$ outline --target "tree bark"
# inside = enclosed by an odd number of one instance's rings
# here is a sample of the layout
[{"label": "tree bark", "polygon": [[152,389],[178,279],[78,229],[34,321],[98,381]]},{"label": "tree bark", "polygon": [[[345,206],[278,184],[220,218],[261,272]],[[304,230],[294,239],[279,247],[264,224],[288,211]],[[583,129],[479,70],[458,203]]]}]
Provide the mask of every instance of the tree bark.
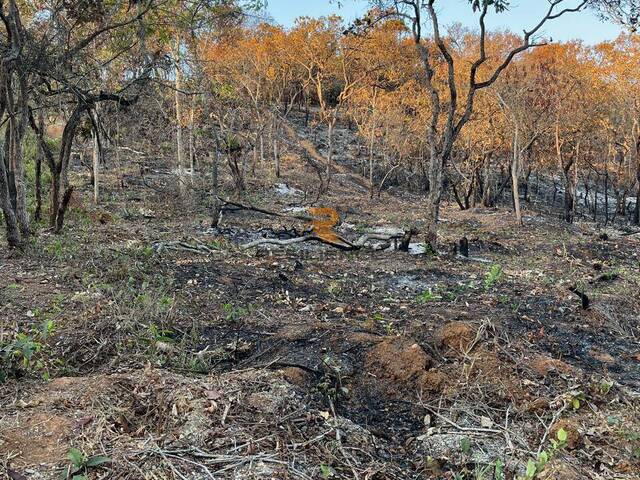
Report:
[{"label": "tree bark", "polygon": [[182,96],[181,92],[182,86],[182,72],[180,48],[181,48],[181,39],[179,33],[176,33],[174,49],[173,53],[175,64],[175,88],[174,95],[176,122],[177,171],[179,195],[183,198],[186,196],[186,177],[184,169],[184,151],[182,121]]},{"label": "tree bark", "polygon": [[427,250],[433,254],[437,253],[437,226],[439,219],[439,213],[443,190],[443,165],[447,158],[437,152],[432,147],[429,169],[429,189],[426,201],[426,219],[427,223],[425,239]]},{"label": "tree bark", "polygon": [[511,176],[512,184],[513,204],[518,224],[522,225],[522,218],[520,202],[519,185],[520,157],[519,130],[516,122],[514,134],[513,147],[513,151],[511,167]]},{"label": "tree bark", "polygon": [[22,237],[27,239],[30,234],[26,197],[26,192],[23,151],[22,146],[28,117],[27,90],[26,78],[21,72],[17,72],[18,91],[17,104],[13,89],[12,72],[6,78],[6,104],[8,108],[9,120],[7,128],[9,153],[7,177],[9,181],[9,190],[13,196],[13,203],[15,210],[15,214]]},{"label": "tree bark", "polygon": [[279,131],[277,120],[274,115],[272,125],[271,134],[272,138],[271,139],[273,150],[274,161],[275,173],[276,178],[280,178],[280,154],[279,141],[278,137]]},{"label": "tree bark", "polygon": [[[36,205],[34,215],[36,222],[41,221],[42,201],[42,163],[45,153],[39,141],[37,151],[35,162],[35,189]],[[43,110],[40,110],[38,116],[38,127],[40,131],[44,131],[44,114]]]},{"label": "tree bark", "polygon": [[370,198],[373,199],[375,190],[373,169],[374,171],[374,151],[375,137],[377,122],[376,113],[377,89],[375,86],[373,90],[372,109],[372,121],[370,138],[369,143],[369,174],[370,194]]},{"label": "tree bark", "polygon": [[636,225],[640,225],[640,136],[638,136],[636,140],[636,183],[637,181],[636,189],[636,200],[633,217],[633,223]]},{"label": "tree bark", "polygon": [[99,174],[100,152],[100,145],[98,137],[97,127],[94,127],[92,134],[93,145],[92,160],[93,192],[94,200],[95,205],[99,203]]},{"label": "tree bark", "polygon": [[196,163],[196,158],[195,139],[194,128],[196,100],[196,96],[192,95],[190,110],[189,123],[188,133],[189,137],[189,154],[190,166],[192,177],[191,175],[192,182],[195,175]]},{"label": "tree bark", "polygon": [[8,245],[11,247],[16,247],[20,246],[22,240],[19,229],[13,206],[11,204],[9,192],[9,185],[5,161],[4,152],[0,149],[0,207],[2,211],[6,226],[6,234]]}]

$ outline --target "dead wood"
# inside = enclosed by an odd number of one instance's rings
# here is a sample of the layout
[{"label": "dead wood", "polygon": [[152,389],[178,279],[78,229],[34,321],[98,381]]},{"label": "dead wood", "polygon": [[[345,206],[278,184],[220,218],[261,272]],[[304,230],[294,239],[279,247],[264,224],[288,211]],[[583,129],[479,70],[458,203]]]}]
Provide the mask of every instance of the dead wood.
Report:
[{"label": "dead wood", "polygon": [[245,244],[240,247],[244,250],[262,245],[274,245],[285,246],[300,243],[313,241],[325,244],[344,251],[350,251],[359,250],[365,247],[366,243],[372,240],[389,241],[402,238],[407,234],[399,235],[388,235],[372,233],[367,233],[362,235],[353,243],[341,236],[337,236],[337,241],[327,239],[311,233],[300,237],[283,240],[272,238],[263,238]]},{"label": "dead wood", "polygon": [[568,289],[579,297],[581,301],[581,305],[583,310],[588,310],[590,307],[590,300],[587,294],[586,294],[578,289],[577,287],[573,286]]},{"label": "dead wood", "polygon": [[[244,204],[219,197],[218,199],[222,204],[222,210],[227,211],[241,211],[239,210],[251,211],[281,218],[287,218],[300,220],[310,222],[314,221],[314,217],[307,215],[289,214],[268,210],[248,204]],[[234,208],[227,208],[232,207]]]}]

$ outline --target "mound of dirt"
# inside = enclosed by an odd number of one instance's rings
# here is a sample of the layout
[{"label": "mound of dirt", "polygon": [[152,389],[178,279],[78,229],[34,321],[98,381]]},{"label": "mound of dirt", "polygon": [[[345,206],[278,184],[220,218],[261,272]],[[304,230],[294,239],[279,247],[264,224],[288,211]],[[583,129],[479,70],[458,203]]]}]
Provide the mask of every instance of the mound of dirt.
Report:
[{"label": "mound of dirt", "polygon": [[381,390],[389,396],[396,396],[408,392],[416,392],[421,390],[432,391],[439,389],[444,381],[443,376],[435,370],[427,371],[433,364],[433,359],[415,342],[408,338],[395,337],[386,339],[369,349],[365,357],[365,371],[379,380],[381,385]]},{"label": "mound of dirt", "polygon": [[441,347],[445,347],[451,350],[460,351],[467,351],[475,339],[476,335],[474,328],[470,325],[468,323],[455,321],[443,325],[436,334],[436,342]]},{"label": "mound of dirt", "polygon": [[571,374],[573,371],[572,367],[568,364],[560,360],[543,355],[535,355],[530,361],[529,365],[533,372],[540,377],[546,377],[553,372],[565,374]]}]

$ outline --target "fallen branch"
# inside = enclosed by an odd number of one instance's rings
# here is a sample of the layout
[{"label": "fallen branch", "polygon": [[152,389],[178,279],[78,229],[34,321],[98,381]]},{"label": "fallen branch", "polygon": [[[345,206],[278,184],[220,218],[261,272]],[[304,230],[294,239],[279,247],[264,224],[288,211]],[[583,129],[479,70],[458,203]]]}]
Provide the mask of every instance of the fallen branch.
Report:
[{"label": "fallen branch", "polygon": [[216,252],[216,250],[208,246],[202,242],[193,238],[194,244],[190,244],[185,241],[155,242],[152,245],[153,251],[160,252],[168,250],[181,251],[187,251],[195,253],[207,255]]},{"label": "fallen branch", "polygon": [[283,246],[300,243],[314,241],[328,245],[341,250],[350,251],[362,248],[359,246],[351,243],[339,237],[339,239],[345,243],[333,242],[311,234],[304,236],[283,240],[272,238],[263,238],[248,243],[241,246],[241,249],[247,249],[267,244]]},{"label": "fallen branch", "polygon": [[284,214],[286,213],[275,212],[251,205],[244,204],[219,197],[217,198],[222,204],[223,209],[227,206],[235,207],[236,210],[254,211],[260,213],[270,216],[273,216],[281,218],[289,218],[311,222],[315,219],[313,217],[306,215]]},{"label": "fallen branch", "polygon": [[306,235],[299,237],[284,240],[273,238],[263,238],[245,244],[240,247],[243,249],[247,249],[263,245],[272,245],[285,246],[299,243],[315,241],[321,243],[346,251],[352,251],[362,249],[366,243],[372,240],[388,241],[402,239],[406,234],[387,235],[372,233],[365,233],[354,242],[352,242],[338,235],[336,237],[338,241],[334,241],[312,234]]},{"label": "fallen branch", "polygon": [[[331,230],[332,224],[327,227],[329,235],[325,234],[326,232],[317,231],[313,233],[318,227],[319,216],[315,216],[295,214],[292,215],[273,211],[250,205],[218,197],[224,208],[229,206],[233,207],[237,210],[254,211],[266,215],[281,218],[287,218],[305,221],[313,225],[309,233],[302,236],[288,239],[268,238],[261,238],[241,245],[241,249],[247,249],[263,245],[273,245],[284,246],[306,242],[318,242],[346,251],[358,250],[364,247],[366,243],[372,240],[388,241],[395,240],[400,240],[400,251],[408,251],[408,246],[412,236],[418,233],[416,230],[412,229],[401,234],[388,234],[366,233],[361,236],[353,243]],[[339,221],[337,212],[333,211],[336,217],[335,221]]]}]

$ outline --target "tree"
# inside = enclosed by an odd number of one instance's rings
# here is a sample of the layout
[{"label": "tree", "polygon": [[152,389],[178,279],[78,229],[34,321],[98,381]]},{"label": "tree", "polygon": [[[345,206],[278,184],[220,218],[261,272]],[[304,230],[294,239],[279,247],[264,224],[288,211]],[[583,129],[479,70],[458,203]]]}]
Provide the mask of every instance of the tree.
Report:
[{"label": "tree", "polygon": [[[426,201],[427,230],[426,242],[434,252],[437,245],[437,224],[443,192],[443,174],[461,130],[471,120],[477,92],[492,85],[518,54],[541,44],[535,37],[548,21],[556,19],[568,13],[579,11],[587,4],[587,0],[568,6],[571,2],[563,0],[552,0],[547,11],[539,22],[529,30],[525,31],[520,44],[508,52],[496,68],[487,69],[486,37],[487,33],[485,20],[490,10],[500,13],[510,5],[507,0],[469,0],[471,10],[478,13],[478,51],[476,59],[470,66],[466,91],[459,92],[456,78],[459,66],[455,64],[450,46],[441,32],[440,20],[437,9],[441,3],[436,0],[377,0],[372,3],[378,8],[378,18],[396,17],[405,21],[411,30],[416,48],[424,70],[424,84],[430,95],[431,119],[426,135],[429,148],[429,190]],[[424,34],[424,20],[429,20],[432,32],[432,41],[436,48],[431,48]],[[444,62],[446,73],[443,79],[438,76],[437,62]],[[446,83],[445,95],[437,88],[440,81]]]},{"label": "tree", "polygon": [[590,0],[590,6],[591,6],[599,11],[605,18],[609,18],[622,24],[634,31],[636,30],[640,16],[640,1],[636,0]]}]

